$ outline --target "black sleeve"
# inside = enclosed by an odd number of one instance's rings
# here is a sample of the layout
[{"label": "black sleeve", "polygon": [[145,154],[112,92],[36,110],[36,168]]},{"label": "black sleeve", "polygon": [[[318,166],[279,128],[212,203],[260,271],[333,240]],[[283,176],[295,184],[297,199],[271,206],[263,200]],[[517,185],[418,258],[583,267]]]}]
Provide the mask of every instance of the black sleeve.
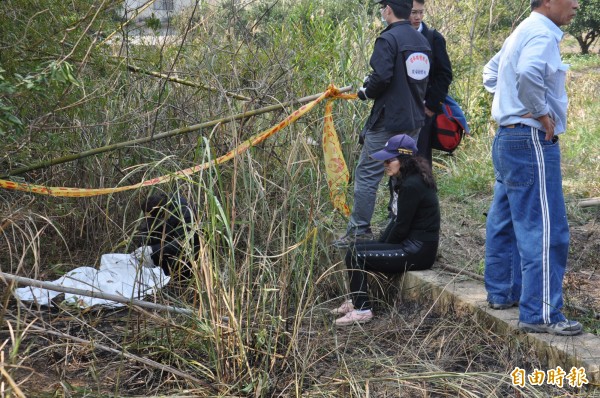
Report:
[{"label": "black sleeve", "polygon": [[156,265],[161,265],[161,257],[163,259],[178,256],[181,248],[180,240],[184,231],[183,225],[173,220],[171,216],[167,221],[157,226],[152,232],[152,237],[149,243],[151,250],[151,255],[152,259]]},{"label": "black sleeve", "polygon": [[158,231],[162,223],[153,216],[146,216],[141,222],[139,226],[135,236],[136,240],[136,244],[147,246],[151,246],[160,245],[161,240],[161,233]]},{"label": "black sleeve", "polygon": [[397,216],[391,220],[386,230],[384,243],[399,243],[408,237],[412,224],[414,218],[421,201],[422,191],[417,185],[410,183],[403,183],[403,184],[398,193],[398,201]]},{"label": "black sleeve", "polygon": [[373,71],[370,75],[369,79],[365,88],[365,92],[368,98],[375,99],[382,95],[387,89],[394,75],[395,61],[395,52],[390,43],[380,36],[376,41],[374,46],[374,50],[370,60],[370,65]]},{"label": "black sleeve", "polygon": [[426,95],[425,101],[428,108],[437,113],[442,113],[441,105],[449,91],[449,87],[452,81],[453,76],[451,62],[448,55],[446,47],[446,42],[443,36],[438,32],[434,30],[432,51],[434,60],[433,65],[433,69],[430,74],[428,89]]},{"label": "black sleeve", "polygon": [[188,202],[182,197],[174,197],[173,201],[166,211],[167,220],[162,224],[156,226],[152,233],[154,238],[150,244],[152,251],[151,256],[155,264],[159,264],[161,253],[163,257],[171,257],[175,258],[179,256],[182,247],[182,243],[187,239],[186,235],[189,231],[191,222],[191,211]]},{"label": "black sleeve", "polygon": [[390,234],[394,226],[394,219],[390,219],[385,229],[382,233],[378,241],[382,243],[385,243],[389,241]]}]

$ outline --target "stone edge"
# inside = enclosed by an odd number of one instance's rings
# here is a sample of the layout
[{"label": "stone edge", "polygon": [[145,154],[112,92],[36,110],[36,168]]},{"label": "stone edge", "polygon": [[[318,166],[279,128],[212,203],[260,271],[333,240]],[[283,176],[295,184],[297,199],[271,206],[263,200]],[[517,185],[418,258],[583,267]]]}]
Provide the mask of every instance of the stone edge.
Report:
[{"label": "stone edge", "polygon": [[587,333],[578,336],[566,337],[543,334],[527,334],[518,330],[518,307],[505,310],[494,310],[487,307],[486,292],[482,283],[463,276],[434,269],[435,270],[406,272],[401,281],[401,298],[412,301],[433,303],[439,310],[444,311],[451,310],[458,314],[473,315],[478,322],[483,323],[500,335],[509,335],[517,338],[521,341],[534,346],[541,362],[551,368],[561,366],[567,373],[574,366],[578,368],[583,367],[590,385],[600,386],[600,337]]}]

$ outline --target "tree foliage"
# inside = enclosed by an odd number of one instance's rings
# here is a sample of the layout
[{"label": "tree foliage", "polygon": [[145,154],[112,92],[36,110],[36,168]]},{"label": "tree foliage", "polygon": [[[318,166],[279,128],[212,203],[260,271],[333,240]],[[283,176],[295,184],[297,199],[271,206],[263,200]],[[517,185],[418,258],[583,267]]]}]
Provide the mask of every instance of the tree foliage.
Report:
[{"label": "tree foliage", "polygon": [[[377,6],[372,0],[250,0],[199,1],[171,21],[178,35],[168,38],[162,37],[154,19],[122,26],[114,10],[123,0],[2,0],[0,6],[0,170],[5,173],[46,160],[165,132],[317,93],[331,84],[358,86],[367,72],[374,41],[382,29]],[[203,319],[192,319],[181,328],[164,324],[169,333],[141,332],[150,349],[123,341],[132,350],[161,364],[177,366],[205,381],[211,395],[273,396],[280,386],[296,386],[301,394],[314,382],[308,372],[289,382],[283,375],[295,369],[292,327],[305,325],[305,307],[337,295],[339,289],[325,277],[333,263],[325,236],[339,227],[341,217],[332,211],[319,147],[324,117],[318,109],[233,160],[168,184],[99,197],[74,199],[36,196],[6,190],[0,191],[0,213],[11,215],[15,228],[3,221],[4,234],[17,231],[10,250],[0,251],[0,262],[11,269],[56,272],[75,264],[94,264],[99,253],[128,251],[139,207],[134,203],[153,189],[180,189],[198,205],[201,231],[206,239],[198,265],[201,269],[193,304]],[[51,186],[93,188],[129,185],[197,165],[229,151],[249,137],[279,123],[292,108],[183,135],[127,147],[19,174],[24,181]],[[452,93],[467,112],[475,140],[482,149],[486,145],[491,97],[481,88],[481,68],[519,21],[527,15],[529,0],[428,0],[425,22],[445,35],[455,72]],[[369,111],[369,104],[358,101],[338,102],[335,107],[335,121],[350,170],[358,157],[357,136]],[[89,375],[106,384],[100,387],[148,397],[148,391],[184,387],[157,373],[130,377],[137,390],[131,390],[125,376],[104,375],[95,371]],[[484,166],[462,168],[471,176],[456,183],[461,192],[488,188],[493,173],[486,158]],[[52,224],[57,234],[27,227],[29,208]],[[232,92],[247,97],[249,101],[225,95]],[[223,323],[222,315],[228,315],[228,327],[214,327]],[[33,235],[20,240],[19,231]],[[200,331],[190,338],[187,331]],[[388,217],[383,206],[381,219]]]},{"label": "tree foliage", "polygon": [[[30,163],[29,157],[40,158],[49,151],[67,148],[60,135],[50,133],[51,129],[70,123],[83,107],[74,105],[86,97],[89,81],[89,64],[99,53],[97,46],[100,38],[98,32],[116,25],[112,12],[120,3],[116,0],[106,0],[92,3],[84,0],[63,1],[49,0],[19,1],[7,0],[0,3],[0,134],[7,137],[5,156],[0,162],[5,169],[23,162]],[[95,69],[93,75],[98,77],[102,69]],[[69,134],[65,134],[62,138],[69,140]]]},{"label": "tree foliage", "polygon": [[580,46],[582,54],[588,54],[591,47],[600,35],[600,0],[588,0],[579,2],[579,9],[576,16],[567,28],[567,32],[574,36]]}]

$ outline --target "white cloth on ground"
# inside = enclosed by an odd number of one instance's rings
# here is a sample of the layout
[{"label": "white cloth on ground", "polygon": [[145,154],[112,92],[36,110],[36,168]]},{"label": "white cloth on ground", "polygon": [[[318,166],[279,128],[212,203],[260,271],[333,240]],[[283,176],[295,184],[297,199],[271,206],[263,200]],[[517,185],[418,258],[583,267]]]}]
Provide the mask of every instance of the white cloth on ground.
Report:
[{"label": "white cloth on ground", "polygon": [[[171,278],[165,275],[161,268],[146,260],[141,262],[138,253],[146,252],[145,247],[141,247],[132,253],[128,254],[111,253],[102,255],[99,269],[85,266],[73,269],[60,278],[50,283],[62,286],[96,292],[118,295],[126,299],[142,299],[147,295],[165,286]],[[21,288],[15,289],[16,296],[23,301],[34,301],[41,305],[48,305],[52,299],[62,293],[46,289],[30,286]],[[99,305],[113,307],[118,307],[126,305],[114,301],[69,293],[65,293],[65,302],[78,305],[83,308]]]}]

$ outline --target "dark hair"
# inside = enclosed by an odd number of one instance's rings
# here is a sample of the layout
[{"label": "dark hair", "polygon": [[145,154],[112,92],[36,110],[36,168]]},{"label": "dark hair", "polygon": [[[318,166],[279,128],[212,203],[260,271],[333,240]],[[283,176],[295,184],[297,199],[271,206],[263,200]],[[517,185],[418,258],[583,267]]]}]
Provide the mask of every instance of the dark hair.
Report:
[{"label": "dark hair", "polygon": [[431,167],[426,159],[419,156],[401,156],[397,158],[400,162],[400,174],[402,179],[411,174],[418,174],[426,185],[437,190],[437,186],[434,177],[433,178]]},{"label": "dark hair", "polygon": [[420,4],[424,5],[425,4],[425,0],[413,0]]},{"label": "dark hair", "polygon": [[543,3],[543,0],[530,0],[531,10],[533,10],[540,7]]},{"label": "dark hair", "polygon": [[396,17],[397,18],[406,20],[410,18],[410,16],[412,9],[412,0],[410,2],[410,6],[408,6],[398,5],[394,3],[382,2],[382,4],[387,5],[389,5],[393,12]]},{"label": "dark hair", "polygon": [[161,192],[160,193],[156,193],[149,196],[141,203],[141,210],[146,213],[150,213],[151,215],[156,217],[159,213],[161,208],[168,203],[169,199],[165,193]]}]

